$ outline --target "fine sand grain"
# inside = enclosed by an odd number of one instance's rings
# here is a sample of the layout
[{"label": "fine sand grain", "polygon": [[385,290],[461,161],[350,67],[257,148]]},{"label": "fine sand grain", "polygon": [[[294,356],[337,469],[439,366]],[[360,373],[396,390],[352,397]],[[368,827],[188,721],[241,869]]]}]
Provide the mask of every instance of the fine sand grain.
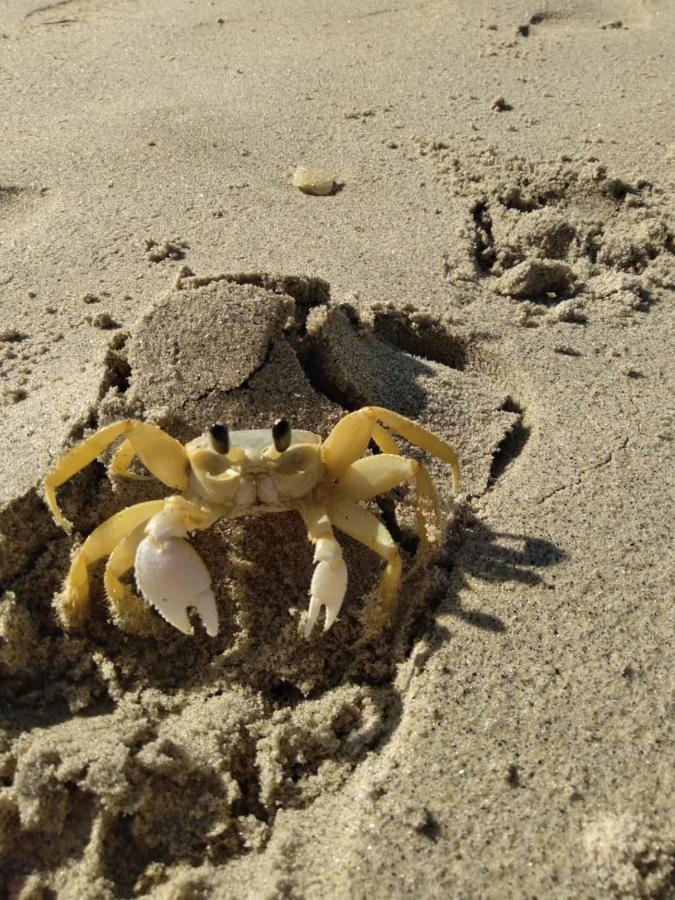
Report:
[{"label": "fine sand grain", "polygon": [[[506,898],[669,898],[675,896],[673,453],[674,317],[672,65],[675,11],[665,0],[544,3],[535,9],[519,2],[305,2],[19,0],[0,4],[0,79],[4,128],[0,184],[0,894],[12,898]],[[453,499],[448,466],[426,460],[449,513],[441,549],[430,565],[405,581],[391,626],[370,642],[359,642],[381,562],[349,538],[341,538],[351,579],[340,619],[328,633],[301,638],[313,557],[300,516],[293,513],[219,523],[193,540],[212,574],[221,626],[217,638],[184,636],[156,616],[112,623],[95,566],[91,615],[83,631],[64,634],[51,605],[67,570],[73,541],[53,524],[40,494],[40,479],[68,445],[121,416],[152,420],[185,442],[219,419],[236,428],[267,428],[279,416],[324,436],[344,413],[369,402],[397,410],[454,444],[462,462],[461,494]],[[79,474],[58,492],[78,542],[112,512],[165,491],[155,482],[110,480],[103,459]],[[395,534],[409,568],[415,549],[413,496],[399,488],[372,507]],[[293,174],[306,165],[329,175],[331,191],[306,193]]]}]

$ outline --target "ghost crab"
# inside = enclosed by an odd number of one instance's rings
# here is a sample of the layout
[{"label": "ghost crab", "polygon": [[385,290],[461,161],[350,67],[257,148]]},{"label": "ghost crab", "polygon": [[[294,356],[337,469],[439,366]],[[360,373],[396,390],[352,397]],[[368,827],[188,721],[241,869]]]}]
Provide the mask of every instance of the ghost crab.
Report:
[{"label": "ghost crab", "polygon": [[[417,499],[418,567],[432,547],[427,520],[431,517],[438,531],[442,530],[442,511],[434,486],[421,462],[401,456],[392,431],[451,466],[455,493],[459,484],[458,455],[446,442],[398,413],[370,405],[343,417],[325,440],[308,431],[292,430],[286,420],[278,419],[271,430],[231,431],[219,422],[185,446],[156,425],[129,419],[110,423],[70,449],[44,479],[45,498],[56,523],[70,533],[71,527],[58,506],[55,490],[123,436],[110,464],[111,474],[134,478],[151,477],[134,474],[128,469],[136,456],[154,477],[181,494],[128,506],[99,525],[73,554],[70,569],[56,603],[64,627],[81,627],[89,608],[89,566],[108,556],[103,579],[109,603],[118,621],[139,614],[140,602],[120,578],[133,568],[140,593],[171,624],[186,635],[194,633],[188,614],[190,607],[197,611],[209,636],[218,632],[216,604],[207,567],[186,539],[191,532],[206,529],[220,518],[297,510],[303,518],[310,541],[315,545],[315,569],[311,583],[309,608],[303,628],[307,638],[325,606],[324,631],[336,621],[347,588],[347,571],[333,526],[360,542],[384,559],[387,564],[377,586],[378,610],[370,630],[376,630],[386,622],[394,607],[402,576],[402,561],[396,544],[383,523],[361,503],[405,482],[415,483]],[[382,452],[363,456],[372,440]]]}]

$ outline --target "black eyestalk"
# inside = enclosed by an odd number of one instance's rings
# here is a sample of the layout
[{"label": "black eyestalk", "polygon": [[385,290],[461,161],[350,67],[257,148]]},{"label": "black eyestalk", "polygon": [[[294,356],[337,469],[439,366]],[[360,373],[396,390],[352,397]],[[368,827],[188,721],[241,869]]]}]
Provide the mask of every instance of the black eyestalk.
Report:
[{"label": "black eyestalk", "polygon": [[279,453],[283,453],[290,445],[292,437],[291,427],[288,421],[284,419],[277,419],[274,423],[272,429],[272,435],[275,448]]},{"label": "black eyestalk", "polygon": [[227,425],[219,422],[210,426],[209,431],[210,440],[212,448],[217,452],[221,454],[227,454],[230,448],[229,431]]}]

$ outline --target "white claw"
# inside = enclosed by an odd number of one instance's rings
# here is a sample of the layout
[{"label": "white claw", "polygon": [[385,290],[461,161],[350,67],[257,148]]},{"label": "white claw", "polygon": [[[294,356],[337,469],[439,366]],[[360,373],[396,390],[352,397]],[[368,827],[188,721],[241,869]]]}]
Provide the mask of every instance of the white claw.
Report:
[{"label": "white claw", "polygon": [[308,639],[316,623],[322,606],[326,608],[324,624],[324,631],[328,630],[337,618],[346,592],[348,576],[346,567],[339,544],[334,538],[321,538],[317,541],[314,559],[318,562],[313,575],[310,591],[310,603],[304,626],[304,636]]},{"label": "white claw", "polygon": [[[215,600],[211,587],[211,579],[205,564],[194,548],[184,539],[162,535],[162,541],[151,533],[139,544],[135,560],[135,573],[137,584],[146,601],[155,607],[166,621],[185,634],[194,634],[188,616],[188,610],[191,606],[196,609],[208,634],[214,637],[218,632],[218,619]],[[149,527],[148,531],[157,534],[157,530]]]}]

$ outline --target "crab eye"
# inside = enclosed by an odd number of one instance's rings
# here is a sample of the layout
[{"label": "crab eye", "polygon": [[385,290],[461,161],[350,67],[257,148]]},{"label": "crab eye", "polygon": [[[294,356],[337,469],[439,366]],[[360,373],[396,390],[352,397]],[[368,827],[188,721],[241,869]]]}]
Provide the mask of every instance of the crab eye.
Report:
[{"label": "crab eye", "polygon": [[210,442],[213,450],[221,454],[228,454],[230,444],[229,437],[229,431],[227,425],[218,422],[210,426],[209,431]]},{"label": "crab eye", "polygon": [[292,434],[290,425],[288,421],[284,419],[277,419],[274,423],[272,429],[272,436],[275,448],[279,453],[283,453],[290,446]]}]

